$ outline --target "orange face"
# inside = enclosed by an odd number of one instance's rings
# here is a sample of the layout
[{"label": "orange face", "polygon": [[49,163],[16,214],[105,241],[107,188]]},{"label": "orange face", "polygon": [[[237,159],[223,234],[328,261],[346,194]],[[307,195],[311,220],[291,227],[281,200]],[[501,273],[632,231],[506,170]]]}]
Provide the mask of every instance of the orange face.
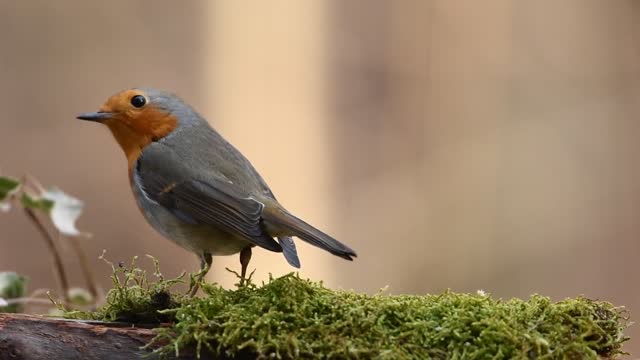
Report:
[{"label": "orange face", "polygon": [[108,127],[123,150],[128,160],[130,172],[144,148],[152,142],[165,137],[177,127],[178,121],[169,111],[155,107],[143,91],[135,89],[123,91],[110,97],[100,108],[97,113],[80,114],[77,118],[103,123]]}]

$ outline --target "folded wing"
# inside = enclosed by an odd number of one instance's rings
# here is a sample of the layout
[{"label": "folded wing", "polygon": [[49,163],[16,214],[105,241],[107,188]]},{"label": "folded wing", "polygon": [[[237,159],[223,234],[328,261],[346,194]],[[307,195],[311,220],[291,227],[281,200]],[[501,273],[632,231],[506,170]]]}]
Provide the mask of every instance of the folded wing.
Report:
[{"label": "folded wing", "polygon": [[155,143],[147,147],[138,160],[134,172],[134,179],[143,189],[148,197],[166,208],[179,218],[188,223],[208,224],[226,232],[239,236],[254,244],[269,250],[278,252],[282,251],[282,247],[273,238],[266,234],[261,225],[264,206],[261,202],[251,198],[240,189],[222,175],[213,173],[203,174],[196,174],[189,167],[184,160],[174,153],[172,149],[159,143]]}]

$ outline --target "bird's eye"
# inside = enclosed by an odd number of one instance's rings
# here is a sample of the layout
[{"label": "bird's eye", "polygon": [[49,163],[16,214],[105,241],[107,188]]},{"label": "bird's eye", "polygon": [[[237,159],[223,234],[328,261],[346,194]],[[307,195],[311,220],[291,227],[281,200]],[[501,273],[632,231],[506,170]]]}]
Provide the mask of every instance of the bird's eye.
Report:
[{"label": "bird's eye", "polygon": [[143,107],[146,103],[146,99],[144,96],[140,95],[135,95],[137,96],[132,97],[130,101],[133,107],[139,108]]}]

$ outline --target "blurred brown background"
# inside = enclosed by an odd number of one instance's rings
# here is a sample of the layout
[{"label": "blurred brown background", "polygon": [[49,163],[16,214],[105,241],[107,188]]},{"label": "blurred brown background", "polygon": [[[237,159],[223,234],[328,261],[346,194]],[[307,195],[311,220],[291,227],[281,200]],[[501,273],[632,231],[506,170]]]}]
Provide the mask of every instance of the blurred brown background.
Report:
[{"label": "blurred brown background", "polygon": [[[325,280],[329,286],[372,292],[388,284],[394,293],[484,290],[500,297],[526,297],[536,292],[558,299],[582,294],[626,306],[638,317],[640,313],[640,292],[635,281],[640,244],[640,121],[640,3],[634,0],[610,2],[590,0],[520,2],[512,1],[306,1],[234,2],[113,1],[109,2],[0,0],[0,167],[4,175],[33,174],[45,184],[56,185],[87,202],[79,227],[96,235],[83,243],[93,260],[105,248],[113,261],[150,253],[159,258],[166,276],[198,268],[194,256],[161,238],[143,221],[130,194],[124,157],[106,129],[74,120],[75,113],[95,110],[110,94],[132,86],[150,86],[173,90],[197,108],[255,164],[288,209],[358,249],[359,258],[351,264],[301,243],[302,276]],[[33,288],[54,285],[50,259],[42,240],[20,212],[0,214],[0,270],[14,270],[30,276]],[[256,250],[252,264],[259,279],[292,271],[280,255]],[[229,285],[235,280],[223,267],[240,268],[235,257],[215,258],[211,279]],[[65,256],[75,285],[83,285],[72,251]],[[107,266],[94,260],[103,287],[109,287]],[[632,340],[626,350],[640,352],[640,341]],[[640,338],[640,331],[634,326],[628,334]]]}]

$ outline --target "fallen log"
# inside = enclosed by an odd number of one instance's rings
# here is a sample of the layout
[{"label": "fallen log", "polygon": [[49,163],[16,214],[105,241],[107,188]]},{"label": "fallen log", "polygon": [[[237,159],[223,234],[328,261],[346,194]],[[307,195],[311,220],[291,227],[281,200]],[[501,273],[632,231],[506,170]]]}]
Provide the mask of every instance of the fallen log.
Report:
[{"label": "fallen log", "polygon": [[[50,360],[61,359],[74,360],[99,359],[128,360],[141,358],[152,359],[158,358],[149,350],[141,348],[155,336],[152,329],[123,323],[71,320],[22,314],[0,313],[0,360]],[[188,359],[195,358],[194,352],[184,348],[180,353],[179,359]],[[200,359],[214,359],[210,355],[203,352]]]},{"label": "fallen log", "polygon": [[127,271],[123,280],[114,275],[115,288],[108,292],[106,304],[93,312],[76,310],[66,312],[65,316],[74,320],[10,314],[0,315],[0,359],[134,359],[144,357],[157,358],[156,353],[141,347],[153,339],[155,348],[171,356],[179,349],[180,359],[194,358],[198,348],[202,359],[218,359],[233,355],[235,359],[275,358],[288,359],[358,359],[383,357],[409,359],[442,358],[486,358],[613,359],[625,355],[622,347],[627,338],[624,333],[630,323],[626,310],[606,302],[579,297],[555,302],[544,296],[534,295],[527,299],[496,299],[481,291],[474,294],[447,292],[437,295],[370,295],[327,289],[322,284],[300,278],[294,273],[270,281],[260,287],[251,284],[228,290],[216,285],[204,284],[205,297],[191,297],[167,292],[172,280],[147,283],[142,270]]}]

